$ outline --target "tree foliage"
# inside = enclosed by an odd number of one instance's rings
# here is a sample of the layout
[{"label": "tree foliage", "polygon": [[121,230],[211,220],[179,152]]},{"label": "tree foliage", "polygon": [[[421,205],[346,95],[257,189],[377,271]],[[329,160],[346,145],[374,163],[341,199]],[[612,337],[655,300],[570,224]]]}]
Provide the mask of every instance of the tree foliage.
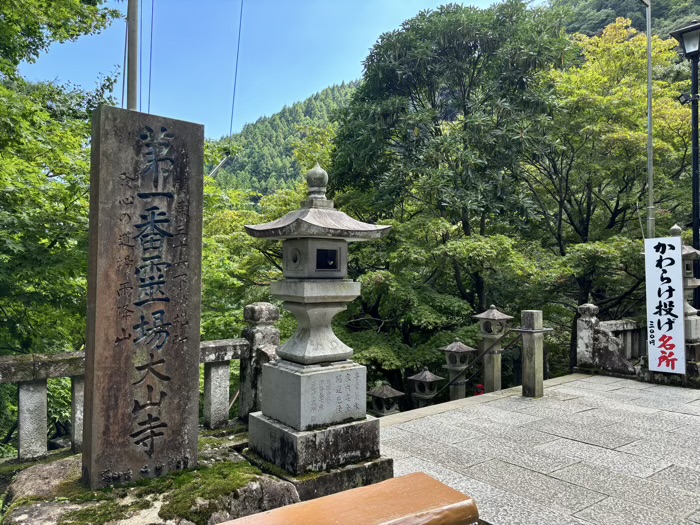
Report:
[{"label": "tree foliage", "polygon": [[[316,140],[332,119],[333,113],[344,103],[355,88],[355,83],[343,83],[325,89],[303,101],[294,104],[269,117],[260,118],[254,123],[245,125],[241,132],[231,137],[222,138],[217,145],[224,151],[229,148],[233,148],[230,158],[216,175],[217,181],[222,188],[249,190],[261,194],[269,194],[281,189],[293,189],[298,183],[305,168],[299,161],[306,162],[308,159],[298,159],[293,153],[302,142],[309,146],[308,153],[320,152]],[[320,160],[316,159],[311,165]]]},{"label": "tree foliage", "polygon": [[118,11],[103,7],[107,0],[4,0],[0,4],[0,73],[7,76],[16,76],[17,66],[23,61],[33,62],[41,52],[48,50],[51,43],[74,40],[83,35],[98,32],[106,27],[113,18],[119,16]]},{"label": "tree foliage", "polygon": [[[572,33],[579,32],[589,36],[600,34],[606,26],[613,23],[620,17],[631,20],[632,26],[639,31],[646,31],[646,7],[638,0],[552,0],[552,5],[558,8],[566,8],[570,14],[567,30]],[[652,0],[652,32],[664,38],[668,37],[670,32],[685,26],[692,21],[700,18],[700,4],[695,0]]]}]

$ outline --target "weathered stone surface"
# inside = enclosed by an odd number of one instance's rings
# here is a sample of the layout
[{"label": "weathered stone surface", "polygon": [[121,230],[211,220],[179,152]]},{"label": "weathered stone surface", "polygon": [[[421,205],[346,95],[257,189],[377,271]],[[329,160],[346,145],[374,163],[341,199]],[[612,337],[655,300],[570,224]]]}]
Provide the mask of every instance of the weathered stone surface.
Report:
[{"label": "weathered stone surface", "polygon": [[90,224],[88,275],[88,303],[85,384],[85,428],[83,473],[91,488],[154,476],[196,465],[197,453],[198,382],[200,353],[199,334],[201,299],[201,234],[203,167],[203,127],[199,125],[101,105],[93,118]]},{"label": "weathered stone surface", "polygon": [[225,362],[207,363],[204,364],[204,421],[206,428],[218,428],[226,425],[228,421],[229,407],[230,367],[230,360]]},{"label": "weathered stone surface", "polygon": [[595,340],[594,339],[598,321],[596,314],[600,311],[598,307],[592,304],[583,304],[578,307],[578,311],[580,316],[577,320],[577,366],[593,366],[593,356]]},{"label": "weathered stone surface", "polygon": [[19,392],[18,415],[18,454],[20,461],[30,460],[42,457],[47,454],[47,384],[46,379],[19,383],[18,388]]},{"label": "weathered stone surface", "polygon": [[349,464],[379,458],[379,420],[368,416],[366,420],[337,425],[316,431],[297,431],[258,412],[250,415],[249,422],[249,446],[254,453],[292,474],[297,475],[313,471],[320,471],[344,466]]},{"label": "weathered stone surface", "polygon": [[[544,367],[543,363],[544,347],[544,333],[522,333],[522,396],[539,398],[543,396],[543,389]],[[530,330],[541,330],[543,327],[543,323],[542,311],[532,310],[526,310],[522,312],[522,323],[523,329]]]},{"label": "weathered stone surface", "polygon": [[354,464],[309,476],[296,478],[292,477],[283,478],[293,484],[297,490],[301,501],[313,499],[376,483],[393,478],[393,459],[381,457],[370,461]]},{"label": "weathered stone surface", "polygon": [[30,467],[17,474],[8,488],[8,501],[15,501],[25,498],[47,499],[53,497],[56,492],[56,488],[68,479],[80,477],[81,468],[81,458],[77,455],[51,462]]},{"label": "weathered stone surface", "polygon": [[37,354],[10,356],[0,356],[0,383],[18,382],[63,377],[83,376],[85,363],[85,355],[81,351],[56,354]]},{"label": "weathered stone surface", "polygon": [[71,443],[73,452],[80,452],[82,449],[84,416],[84,376],[71,377]]},{"label": "weathered stone surface", "polygon": [[279,319],[279,311],[278,307],[270,303],[262,302],[257,302],[245,306],[244,311],[244,320],[254,325],[264,325],[275,324]]},{"label": "weathered stone surface", "polygon": [[244,339],[223,339],[225,340],[203,341],[200,344],[200,363],[205,363],[224,362],[234,360],[243,359],[248,356],[249,348],[249,343]]},{"label": "weathered stone surface", "polygon": [[279,309],[272,304],[260,302],[247,305],[244,310],[244,316],[249,325],[244,334],[249,343],[250,347],[248,358],[241,358],[240,369],[240,383],[239,418],[246,422],[249,414],[260,410],[262,405],[262,366],[277,359],[277,353],[280,343],[280,333],[274,324],[279,318]]},{"label": "weathered stone surface", "polygon": [[[24,525],[57,525],[61,523],[73,523],[70,513],[81,511],[87,515],[81,518],[80,523],[91,523],[88,513],[93,512],[103,520],[107,514],[113,517],[107,522],[113,525],[195,525],[185,516],[172,516],[172,508],[164,518],[160,514],[172,499],[179,497],[177,483],[169,485],[169,489],[145,496],[139,493],[139,487],[126,488],[120,492],[114,491],[103,496],[100,501],[89,501],[85,493],[79,497],[84,502],[76,503],[71,495],[80,477],[81,465],[80,456],[72,456],[55,462],[35,465],[23,471],[16,476],[9,488],[8,503],[17,503],[3,518],[3,524]],[[263,474],[255,476],[246,484],[211,497],[191,497],[194,503],[186,508],[190,518],[194,515],[204,516],[208,525],[216,524],[298,502],[300,497],[292,483]],[[197,470],[202,479],[206,479],[207,468]],[[234,462],[239,463],[243,461],[240,455],[235,455]],[[64,487],[70,487],[67,498],[62,492]],[[212,475],[218,477],[223,473],[220,469]],[[219,463],[219,469],[228,468]]]},{"label": "weathered stone surface", "polygon": [[351,420],[364,420],[366,413],[366,367],[349,361],[322,366],[318,365],[303,366],[283,360],[279,360],[263,366],[262,388],[265,393],[262,403],[263,414],[297,430],[301,431]]}]

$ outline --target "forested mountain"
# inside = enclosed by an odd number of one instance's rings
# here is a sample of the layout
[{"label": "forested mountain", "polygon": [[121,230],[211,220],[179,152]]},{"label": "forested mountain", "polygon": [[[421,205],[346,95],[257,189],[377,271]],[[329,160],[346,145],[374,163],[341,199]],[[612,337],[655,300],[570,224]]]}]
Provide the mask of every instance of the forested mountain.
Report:
[{"label": "forested mountain", "polygon": [[230,137],[222,138],[217,145],[221,151],[231,150],[231,157],[216,174],[216,179],[223,188],[232,189],[245,189],[264,194],[268,194],[281,189],[290,188],[299,180],[302,170],[293,156],[293,151],[297,144],[308,134],[319,128],[325,128],[331,119],[332,114],[346,102],[358,83],[354,82],[331,86],[301,102],[296,103],[269,117],[260,118],[254,123],[245,125],[241,132]]},{"label": "forested mountain", "polygon": [[[600,34],[605,27],[614,22],[616,18],[621,17],[630,19],[634,28],[640,31],[646,31],[645,6],[638,0],[552,0],[553,6],[566,8],[570,11],[571,17],[566,29],[570,32],[580,32],[587,35]],[[652,0],[652,32],[664,38],[669,36],[670,31],[683,27],[693,20],[700,19],[700,0]]]}]

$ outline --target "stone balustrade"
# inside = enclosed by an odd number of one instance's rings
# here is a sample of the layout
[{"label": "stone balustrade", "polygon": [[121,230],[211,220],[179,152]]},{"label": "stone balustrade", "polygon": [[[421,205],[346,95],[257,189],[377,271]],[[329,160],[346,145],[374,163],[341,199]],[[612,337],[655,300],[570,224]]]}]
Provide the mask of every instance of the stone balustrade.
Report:
[{"label": "stone balustrade", "polygon": [[[82,446],[85,353],[72,352],[57,354],[36,354],[0,357],[0,383],[18,383],[18,407],[18,456],[21,461],[36,459],[47,455],[47,379],[70,377],[72,386],[71,435],[72,450],[79,452]],[[225,425],[228,421],[230,364],[232,360],[246,359],[249,353],[250,343],[244,338],[201,342],[200,348],[200,361],[204,366],[204,419],[206,427],[213,428]]]}]

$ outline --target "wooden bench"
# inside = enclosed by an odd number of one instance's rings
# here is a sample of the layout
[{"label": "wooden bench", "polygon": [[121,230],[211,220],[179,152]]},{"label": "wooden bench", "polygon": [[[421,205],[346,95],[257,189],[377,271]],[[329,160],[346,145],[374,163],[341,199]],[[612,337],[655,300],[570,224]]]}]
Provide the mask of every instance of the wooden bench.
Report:
[{"label": "wooden bench", "polygon": [[416,473],[374,484],[287,506],[226,522],[221,525],[474,525],[478,523],[478,511],[473,499],[449,487],[422,473]]}]

